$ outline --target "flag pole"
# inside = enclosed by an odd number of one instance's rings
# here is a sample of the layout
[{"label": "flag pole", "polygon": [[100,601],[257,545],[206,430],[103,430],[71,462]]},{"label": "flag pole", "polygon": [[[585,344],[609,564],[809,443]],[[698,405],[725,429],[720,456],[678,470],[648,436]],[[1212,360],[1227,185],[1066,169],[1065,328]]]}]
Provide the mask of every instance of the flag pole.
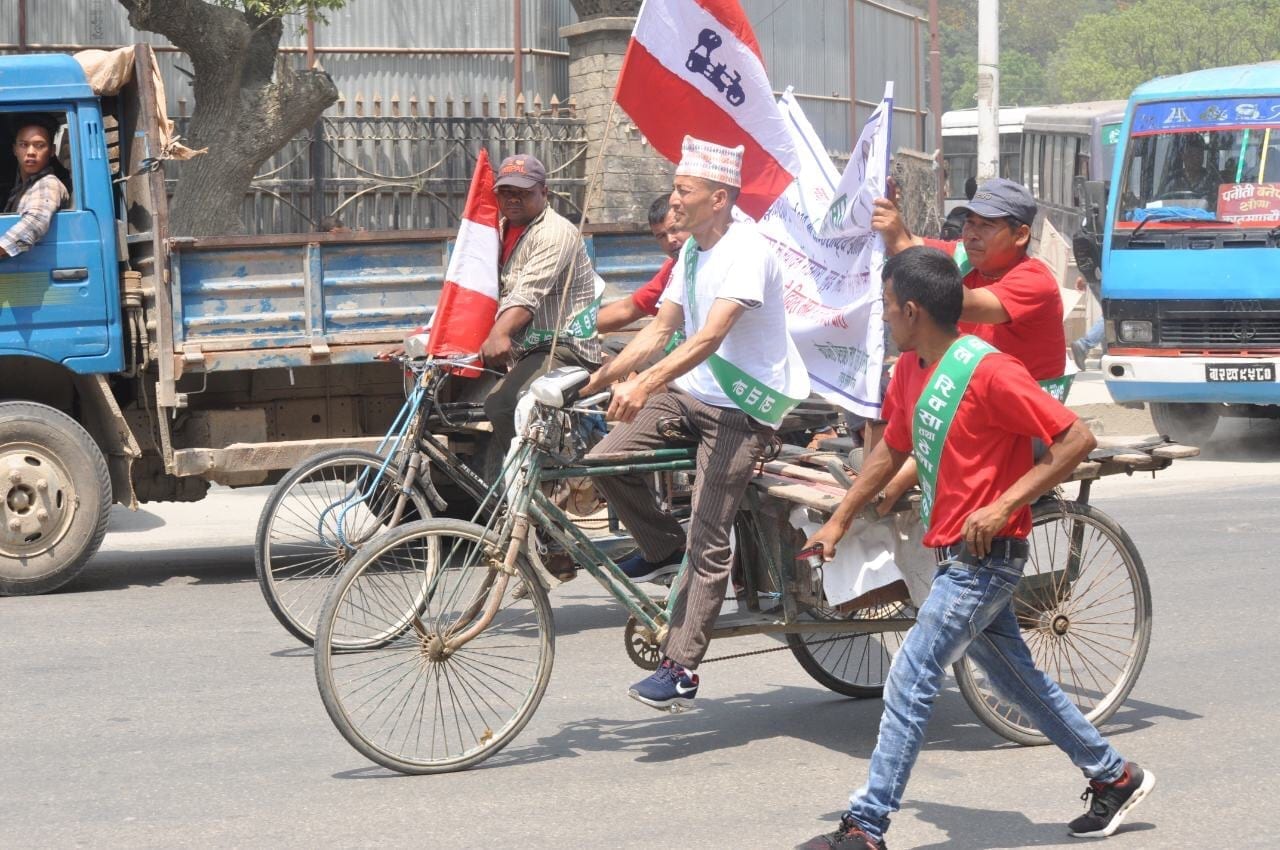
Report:
[{"label": "flag pole", "polygon": [[[592,167],[584,194],[584,201],[578,225],[579,237],[583,233],[588,211],[593,201],[603,168],[604,153],[609,140],[617,108],[617,101],[615,97],[611,102],[598,152]],[[567,298],[570,287],[566,285],[563,289],[558,307],[549,356],[544,374],[548,373],[552,370],[559,338],[563,324],[563,316],[567,302]]]}]

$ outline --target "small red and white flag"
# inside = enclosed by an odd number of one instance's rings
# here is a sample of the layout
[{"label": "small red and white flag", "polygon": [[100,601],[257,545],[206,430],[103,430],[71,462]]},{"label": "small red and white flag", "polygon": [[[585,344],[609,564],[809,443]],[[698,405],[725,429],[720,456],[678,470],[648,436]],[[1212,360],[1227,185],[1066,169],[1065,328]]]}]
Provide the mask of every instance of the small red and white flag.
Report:
[{"label": "small red and white flag", "polygon": [[[499,215],[494,187],[494,176],[487,151],[480,149],[462,220],[449,261],[444,284],[430,326],[428,352],[431,357],[457,357],[479,353],[482,344],[493,327],[499,301]],[[460,370],[458,374],[471,377],[481,373],[472,370]]]},{"label": "small red and white flag", "polygon": [[614,97],[657,151],[673,162],[679,162],[684,135],[730,147],[743,145],[742,188],[737,207],[758,220],[799,173],[800,162],[784,117],[778,108],[751,25],[737,0],[646,0],[637,19]]}]

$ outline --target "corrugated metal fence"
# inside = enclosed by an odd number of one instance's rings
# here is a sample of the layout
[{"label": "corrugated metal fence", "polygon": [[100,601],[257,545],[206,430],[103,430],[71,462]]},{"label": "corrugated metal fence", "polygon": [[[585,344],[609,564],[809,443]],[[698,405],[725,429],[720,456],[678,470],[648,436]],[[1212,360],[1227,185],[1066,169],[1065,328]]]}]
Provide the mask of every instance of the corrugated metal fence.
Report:
[{"label": "corrugated metal fence", "polygon": [[[496,157],[518,150],[534,150],[555,172],[552,182],[560,211],[575,216],[583,200],[585,134],[581,122],[559,109],[550,114],[552,99],[568,97],[568,52],[558,29],[577,20],[568,0],[522,0],[520,73],[528,110],[518,117],[514,100],[504,119],[498,101],[514,95],[514,0],[354,0],[314,29],[317,60],[333,76],[342,100],[327,112],[318,148],[305,133],[265,164],[252,194],[246,199],[244,219],[251,233],[308,231],[325,215],[339,214],[347,226],[374,229],[452,226],[461,207],[476,152],[482,144]],[[893,146],[932,150],[932,130],[925,113],[924,62],[927,25],[919,9],[894,0],[741,0],[760,43],[771,80],[779,90],[791,85],[828,149],[841,160],[890,79],[896,83]],[[189,61],[158,36],[133,30],[117,0],[0,0],[0,52],[66,50],[149,42],[157,47],[172,116],[179,118],[190,111]],[[303,66],[307,40],[304,20],[289,18],[281,48],[288,61]]]},{"label": "corrugated metal fence", "polygon": [[[896,0],[741,0],[759,39],[771,79],[779,90],[792,85],[829,150],[846,152],[852,146],[851,127],[864,121],[879,100],[886,80],[896,81],[898,110],[894,130],[898,144],[931,150],[931,134],[921,117],[925,109],[924,74],[927,30],[921,10]],[[428,97],[514,98],[514,0],[353,0],[314,31],[318,58],[349,103],[357,97],[427,101]],[[189,63],[161,37],[133,30],[117,0],[0,0],[0,52],[110,47],[145,40],[158,48],[172,113],[179,113],[179,100],[190,100]],[[557,32],[577,19],[568,0],[520,0],[523,92],[527,98],[567,98],[567,45]],[[282,46],[290,60],[302,65],[306,42],[304,20],[289,18]],[[855,87],[856,115],[850,116],[850,91]],[[850,46],[858,45],[850,68]]]}]

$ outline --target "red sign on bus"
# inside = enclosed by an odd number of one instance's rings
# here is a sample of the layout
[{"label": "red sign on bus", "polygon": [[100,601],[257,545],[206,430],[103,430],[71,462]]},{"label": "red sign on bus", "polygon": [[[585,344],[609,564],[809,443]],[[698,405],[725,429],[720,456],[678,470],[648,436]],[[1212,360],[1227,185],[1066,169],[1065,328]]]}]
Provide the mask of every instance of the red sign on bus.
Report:
[{"label": "red sign on bus", "polygon": [[1221,185],[1216,213],[1219,219],[1239,223],[1257,223],[1280,222],[1280,183],[1237,183]]}]

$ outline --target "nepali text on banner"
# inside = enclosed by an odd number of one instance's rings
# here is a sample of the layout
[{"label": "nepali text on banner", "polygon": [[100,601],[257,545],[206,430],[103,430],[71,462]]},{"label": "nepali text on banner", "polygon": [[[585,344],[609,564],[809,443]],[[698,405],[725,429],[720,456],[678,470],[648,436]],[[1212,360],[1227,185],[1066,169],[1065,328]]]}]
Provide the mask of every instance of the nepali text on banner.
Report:
[{"label": "nepali text on banner", "polygon": [[[830,236],[822,235],[822,224],[828,220],[839,188],[849,181],[841,179],[813,128],[789,90],[778,103],[800,156],[801,165],[797,179],[760,220],[759,231],[773,246],[784,265],[788,329],[804,361],[815,392],[836,405],[867,418],[879,417],[882,402],[880,380],[884,357],[884,331],[880,285],[883,250],[881,239],[870,228],[868,215],[864,227],[848,226]],[[865,127],[845,175],[862,174],[873,184],[867,191],[883,193],[887,166],[889,110],[882,104]]]}]

